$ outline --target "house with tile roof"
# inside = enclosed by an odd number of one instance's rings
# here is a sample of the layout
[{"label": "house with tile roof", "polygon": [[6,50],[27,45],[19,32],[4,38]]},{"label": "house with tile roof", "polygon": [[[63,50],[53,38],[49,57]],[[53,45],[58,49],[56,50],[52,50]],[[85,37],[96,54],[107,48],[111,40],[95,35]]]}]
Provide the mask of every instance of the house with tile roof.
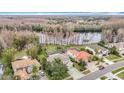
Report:
[{"label": "house with tile roof", "polygon": [[79,60],[83,60],[87,62],[88,62],[88,61],[91,56],[92,55],[84,51],[79,51],[75,49],[70,49],[68,50],[67,51],[67,55],[70,57],[75,58],[78,62]]},{"label": "house with tile roof", "polygon": [[76,60],[80,61],[78,60],[85,60],[83,61],[88,62],[90,57],[91,57],[91,54],[88,53],[84,51],[81,51],[77,53],[76,56]]},{"label": "house with tile roof", "polygon": [[[38,67],[39,68],[40,67],[40,63],[35,59],[28,58],[26,59],[20,59],[16,60],[13,62],[11,62],[14,73],[15,76],[20,76],[22,80],[25,80],[29,78],[32,71],[32,69],[34,65]],[[29,70],[29,68],[30,68],[30,69]]]}]

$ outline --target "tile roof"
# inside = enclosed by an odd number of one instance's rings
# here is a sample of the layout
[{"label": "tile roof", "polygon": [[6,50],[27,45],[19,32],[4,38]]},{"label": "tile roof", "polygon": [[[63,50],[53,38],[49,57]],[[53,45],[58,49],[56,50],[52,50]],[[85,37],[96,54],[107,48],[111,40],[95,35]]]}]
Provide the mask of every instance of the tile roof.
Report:
[{"label": "tile roof", "polygon": [[88,60],[91,55],[91,54],[88,53],[84,51],[81,51],[76,54],[76,59],[79,60]]},{"label": "tile roof", "polygon": [[23,70],[19,70],[15,72],[15,77],[16,75],[21,77],[21,80],[25,80],[29,78],[29,76],[26,71],[26,69],[21,69]]},{"label": "tile roof", "polygon": [[66,52],[73,53],[71,54],[75,55],[79,52],[75,49],[70,49]]},{"label": "tile roof", "polygon": [[24,59],[20,60],[17,60],[11,63],[12,64],[12,68],[15,69],[24,68],[32,65],[36,65],[40,66],[40,63],[35,59],[31,60],[33,59]]}]

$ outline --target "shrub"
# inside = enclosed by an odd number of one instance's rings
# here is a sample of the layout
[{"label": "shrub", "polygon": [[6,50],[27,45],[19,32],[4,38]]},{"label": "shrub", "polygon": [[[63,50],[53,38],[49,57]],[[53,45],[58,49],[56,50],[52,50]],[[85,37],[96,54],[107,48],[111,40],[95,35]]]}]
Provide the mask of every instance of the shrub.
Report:
[{"label": "shrub", "polygon": [[91,61],[98,61],[99,59],[99,57],[95,56],[94,55],[91,59],[93,60]]}]

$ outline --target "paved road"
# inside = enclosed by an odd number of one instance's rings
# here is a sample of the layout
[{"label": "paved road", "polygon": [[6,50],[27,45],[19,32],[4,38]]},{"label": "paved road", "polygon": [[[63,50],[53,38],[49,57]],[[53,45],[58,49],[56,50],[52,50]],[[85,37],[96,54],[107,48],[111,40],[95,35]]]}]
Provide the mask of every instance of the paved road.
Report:
[{"label": "paved road", "polygon": [[119,61],[121,62],[118,62],[114,64],[108,66],[102,70],[100,70],[93,72],[90,74],[79,79],[80,80],[94,80],[105,74],[109,72],[113,72],[112,71],[117,69],[121,67],[124,67],[124,61]]}]

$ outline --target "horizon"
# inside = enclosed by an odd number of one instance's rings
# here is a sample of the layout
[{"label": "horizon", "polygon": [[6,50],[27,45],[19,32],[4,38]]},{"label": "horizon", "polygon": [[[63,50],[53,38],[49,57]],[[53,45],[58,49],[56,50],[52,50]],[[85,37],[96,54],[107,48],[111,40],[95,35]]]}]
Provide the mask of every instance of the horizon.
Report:
[{"label": "horizon", "polygon": [[104,16],[109,15],[107,16],[112,15],[124,15],[124,12],[0,12],[0,15],[66,15],[79,16]]}]

